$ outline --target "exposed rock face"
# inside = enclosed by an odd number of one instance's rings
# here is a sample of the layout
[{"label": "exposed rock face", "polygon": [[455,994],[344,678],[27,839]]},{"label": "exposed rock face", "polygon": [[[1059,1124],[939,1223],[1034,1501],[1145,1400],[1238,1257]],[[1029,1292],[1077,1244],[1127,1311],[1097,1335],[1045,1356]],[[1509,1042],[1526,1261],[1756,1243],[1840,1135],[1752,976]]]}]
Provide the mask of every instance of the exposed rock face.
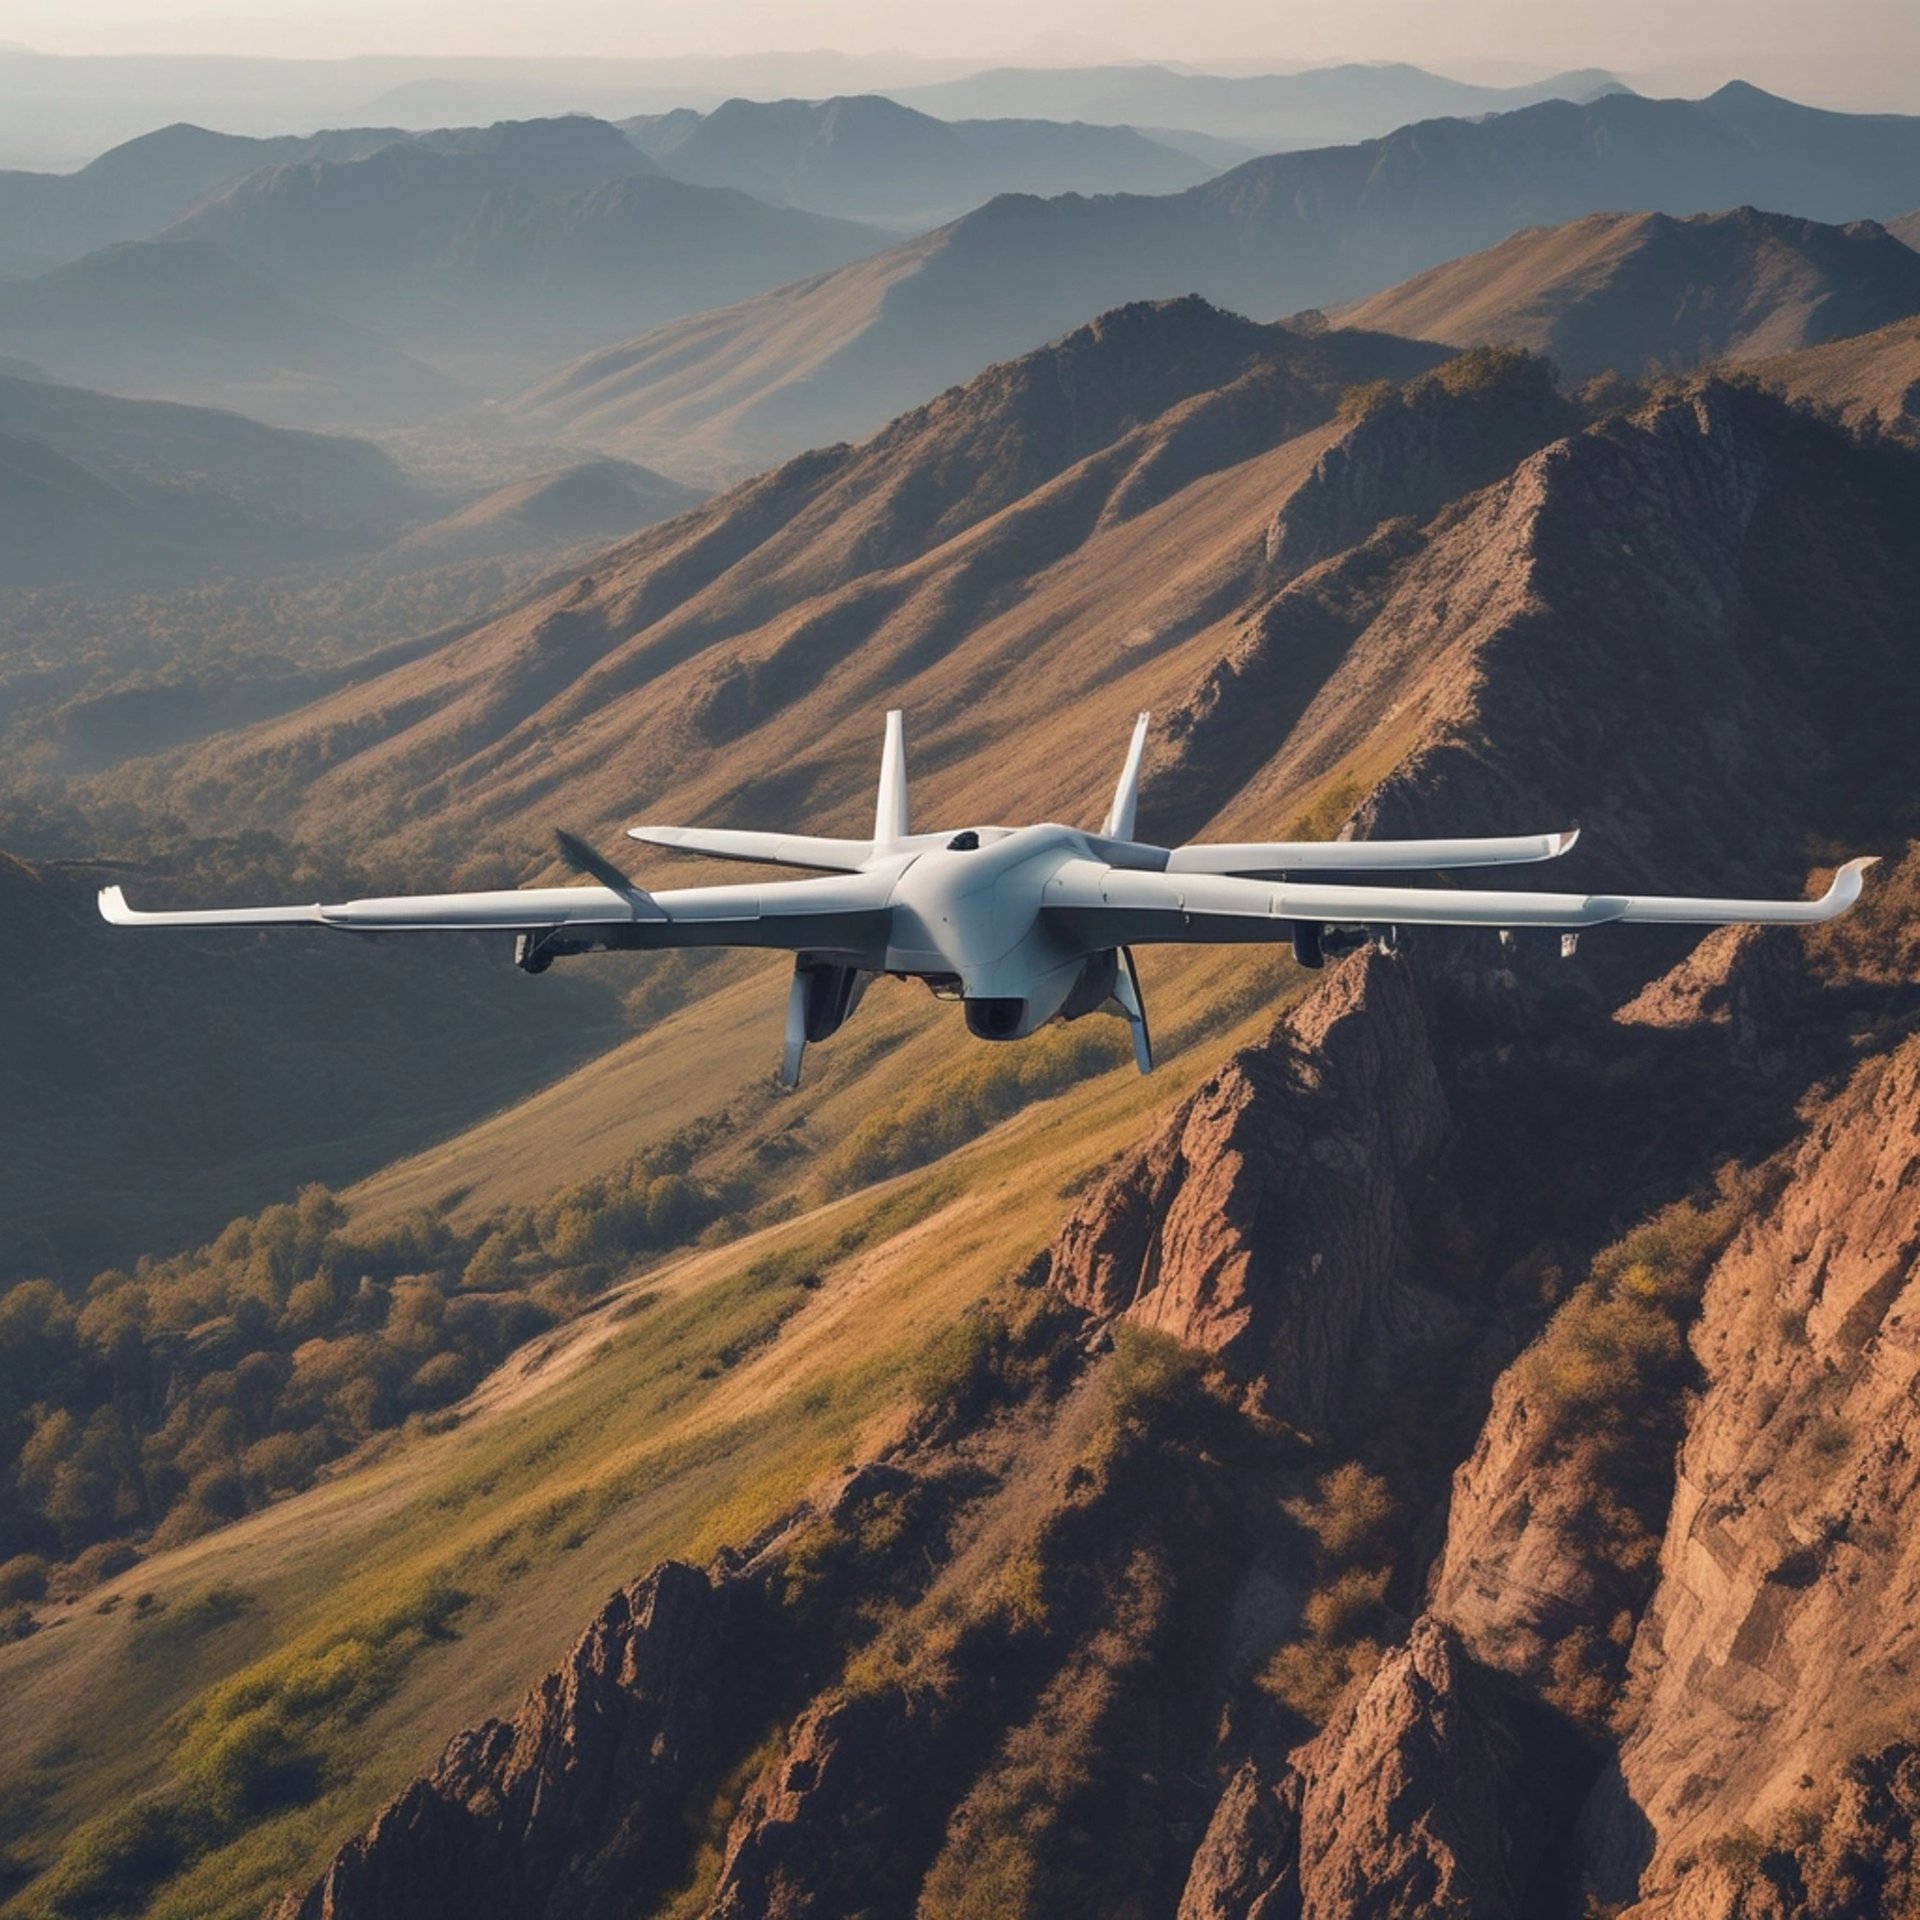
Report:
[{"label": "exposed rock face", "polygon": [[1866,1065],[1813,1122],[1776,1199],[1731,1245],[1710,1279],[1694,1344],[1709,1384],[1689,1424],[1661,1560],[1661,1582],[1633,1650],[1633,1728],[1590,1818],[1591,1858],[1603,1889],[1616,1899],[1638,1891],[1646,1913],[1680,1913],[1688,1863],[1718,1837],[1812,1807],[1799,1781],[1830,1782],[1880,1727],[1912,1723],[1920,1648],[1920,1540],[1910,1526],[1920,1470],[1920,1038]]},{"label": "exposed rock face", "polygon": [[902,1786],[927,1772],[938,1733],[904,1696],[892,1690],[831,1700],[808,1712],[788,1735],[780,1762],[753,1786],[736,1820],[711,1913],[720,1920],[822,1920],[866,1901],[911,1900],[912,1874],[898,1887],[887,1856],[907,1853],[907,1837],[896,1821]]},{"label": "exposed rock face", "polygon": [[612,1598],[560,1668],[541,1679],[511,1723],[492,1721],[456,1736],[432,1776],[414,1781],[380,1813],[366,1835],[342,1848],[319,1883],[277,1908],[278,1920],[331,1920],[405,1914],[412,1920],[468,1920],[477,1913],[513,1920],[627,1914],[670,1879],[686,1848],[682,1814],[689,1792],[716,1764],[750,1676],[749,1593],[672,1561]]},{"label": "exposed rock face", "polygon": [[1790,929],[1755,926],[1716,928],[1680,965],[1646,987],[1614,1015],[1622,1024],[1671,1029],[1721,1028],[1725,1033],[1730,1055],[1737,1063],[1774,1074],[1783,1069],[1793,1046],[1796,1021],[1813,986],[1800,941]]},{"label": "exposed rock face", "polygon": [[1277,1030],[1266,1046],[1242,1053],[1187,1101],[1143,1151],[1123,1164],[1070,1218],[1054,1248],[1050,1284],[1098,1315],[1126,1316],[1213,1353],[1275,1412],[1305,1427],[1330,1421],[1356,1372],[1444,1319],[1445,1305],[1416,1285],[1412,1265],[1407,1195],[1441,1149],[1450,1120],[1405,964],[1370,953],[1340,966]]},{"label": "exposed rock face", "polygon": [[[1478,384],[1464,384],[1460,373],[1442,370],[1398,392],[1384,394],[1320,457],[1308,479],[1267,528],[1266,558],[1277,569],[1290,574],[1360,543],[1383,521],[1400,517],[1427,518],[1454,499],[1500,479],[1522,459],[1581,424],[1577,410],[1556,393],[1547,363],[1515,354],[1466,363],[1485,370]],[[1496,388],[1501,404],[1488,404]]]},{"label": "exposed rock face", "polygon": [[1522,1370],[1509,1368],[1496,1385],[1493,1404],[1474,1450],[1455,1477],[1447,1538],[1428,1596],[1431,1609],[1454,1628],[1477,1660],[1539,1686],[1551,1681],[1555,1650],[1581,1629],[1610,1623],[1626,1607],[1645,1601],[1645,1585],[1612,1564],[1593,1535],[1593,1490],[1549,1437],[1549,1425],[1531,1403]]},{"label": "exposed rock face", "polygon": [[1180,1905],[1178,1920],[1296,1920],[1302,1910],[1299,1874],[1301,1775],[1290,1768],[1270,1782],[1256,1763],[1248,1761],[1233,1775],[1196,1854]]},{"label": "exposed rock face", "polygon": [[1230,1784],[1194,1863],[1179,1920],[1507,1920],[1534,1912],[1529,1888],[1542,1843],[1538,1818],[1552,1789],[1536,1763],[1523,1712],[1477,1669],[1451,1631],[1429,1614],[1416,1623],[1406,1644],[1388,1655],[1316,1738],[1298,1751],[1277,1786],[1268,1789],[1250,1764]]}]

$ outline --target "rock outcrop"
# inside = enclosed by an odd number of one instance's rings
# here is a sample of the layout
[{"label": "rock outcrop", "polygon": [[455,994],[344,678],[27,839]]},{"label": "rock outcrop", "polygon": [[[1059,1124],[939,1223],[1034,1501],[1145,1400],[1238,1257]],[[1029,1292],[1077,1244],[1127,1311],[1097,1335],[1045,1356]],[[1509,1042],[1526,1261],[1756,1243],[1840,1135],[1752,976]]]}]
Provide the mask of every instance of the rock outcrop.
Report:
[{"label": "rock outcrop", "polygon": [[1541,1765],[1531,1715],[1476,1667],[1454,1634],[1430,1614],[1417,1621],[1405,1645],[1388,1654],[1316,1738],[1297,1751],[1279,1783],[1268,1788],[1251,1762],[1233,1779],[1197,1854],[1179,1920],[1516,1920],[1539,1911],[1533,1881],[1543,1850],[1543,1815],[1552,1810],[1556,1770]]},{"label": "rock outcrop", "polygon": [[1707,1913],[1684,1893],[1691,1864],[1729,1839],[1820,1816],[1845,1768],[1920,1711],[1920,1545],[1910,1524],[1920,1477],[1920,1038],[1870,1062],[1812,1120],[1777,1196],[1728,1248],[1711,1276],[1693,1343],[1708,1383],[1688,1426],[1654,1599],[1633,1648],[1629,1734],[1588,1818],[1589,1858],[1601,1891],[1651,1915]]},{"label": "rock outcrop", "polygon": [[1814,985],[1800,940],[1792,930],[1778,927],[1736,926],[1716,929],[1678,966],[1648,985],[1613,1016],[1623,1025],[1679,1030],[1722,1029],[1730,1057],[1738,1064],[1769,1075],[1784,1070],[1794,1045],[1796,1029]]},{"label": "rock outcrop", "polygon": [[1429,1173],[1450,1124],[1421,1009],[1404,963],[1371,952],[1346,962],[1280,1023],[1267,1045],[1241,1053],[1188,1100],[1143,1150],[1122,1164],[1067,1221],[1053,1251],[1049,1283],[1078,1306],[1166,1332],[1213,1355],[1271,1411],[1303,1427],[1321,1427],[1336,1417],[1345,1389],[1399,1346],[1446,1323],[1446,1304],[1417,1283],[1408,1197]]},{"label": "rock outcrop", "polygon": [[414,1781],[383,1809],[365,1835],[342,1848],[317,1884],[276,1908],[276,1920],[361,1920],[404,1913],[411,1920],[538,1920],[630,1914],[663,1891],[686,1862],[686,1801],[722,1759],[753,1682],[751,1592],[670,1561],[611,1599],[560,1667],[538,1683],[512,1722],[491,1721],[455,1737],[432,1775]]},{"label": "rock outcrop", "polygon": [[1427,519],[1451,501],[1503,478],[1520,460],[1580,427],[1580,412],[1557,393],[1547,362],[1510,352],[1475,355],[1398,390],[1377,391],[1345,432],[1320,456],[1308,478],[1273,519],[1266,532],[1266,559],[1281,574],[1292,574],[1361,543],[1384,521],[1400,518]]}]

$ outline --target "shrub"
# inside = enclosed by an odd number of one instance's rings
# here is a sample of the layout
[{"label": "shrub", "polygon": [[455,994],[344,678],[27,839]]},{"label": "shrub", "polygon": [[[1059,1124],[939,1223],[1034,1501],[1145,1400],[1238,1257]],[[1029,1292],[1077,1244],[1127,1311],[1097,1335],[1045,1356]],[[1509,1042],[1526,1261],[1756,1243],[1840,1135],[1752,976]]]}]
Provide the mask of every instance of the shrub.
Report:
[{"label": "shrub", "polygon": [[1107,1372],[1107,1423],[1118,1430],[1152,1432],[1173,1416],[1192,1407],[1202,1392],[1207,1365],[1206,1355],[1163,1333],[1123,1321],[1116,1332],[1113,1358]]},{"label": "shrub", "polygon": [[184,1824],[177,1809],[163,1801],[145,1800],[114,1810],[77,1830],[45,1884],[43,1898],[47,1909],[61,1920],[97,1920],[141,1909],[151,1888],[178,1868],[188,1853]]},{"label": "shrub", "polygon": [[138,1564],[141,1557],[139,1550],[129,1542],[121,1540],[98,1543],[84,1550],[60,1570],[58,1583],[63,1595],[78,1595]]},{"label": "shrub", "polygon": [[265,1811],[310,1796],[318,1786],[318,1767],[314,1757],[292,1734],[277,1706],[265,1706],[230,1721],[195,1759],[188,1775],[194,1798],[221,1829],[230,1830]]},{"label": "shrub", "polygon": [[963,1417],[971,1411],[990,1378],[996,1346],[1005,1335],[1005,1325],[981,1313],[968,1313],[937,1336],[923,1352],[910,1380],[914,1398],[927,1410]]},{"label": "shrub", "polygon": [[46,1596],[48,1585],[48,1563],[38,1555],[22,1554],[0,1564],[0,1605],[39,1601]]},{"label": "shrub", "polygon": [[1322,1552],[1338,1563],[1381,1560],[1392,1554],[1392,1530],[1399,1511],[1385,1480],[1356,1461],[1348,1461],[1321,1477],[1314,1500],[1289,1504],[1288,1513],[1313,1534]]}]

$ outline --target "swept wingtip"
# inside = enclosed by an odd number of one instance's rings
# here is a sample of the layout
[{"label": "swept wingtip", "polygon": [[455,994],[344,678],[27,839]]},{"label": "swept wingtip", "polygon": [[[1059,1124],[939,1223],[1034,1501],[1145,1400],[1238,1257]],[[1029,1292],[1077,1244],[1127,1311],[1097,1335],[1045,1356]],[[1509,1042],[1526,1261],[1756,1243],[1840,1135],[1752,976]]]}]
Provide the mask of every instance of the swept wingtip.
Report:
[{"label": "swept wingtip", "polygon": [[1553,857],[1560,857],[1570,851],[1580,838],[1581,830],[1578,826],[1551,836],[1554,842]]},{"label": "swept wingtip", "polygon": [[129,907],[122,888],[116,885],[100,888],[97,898],[98,909],[102,918],[110,924],[126,924],[132,919],[132,911]]},{"label": "swept wingtip", "polygon": [[1836,914],[1850,909],[1862,895],[1865,872],[1879,862],[1880,856],[1860,856],[1843,863],[1836,871],[1823,902]]}]

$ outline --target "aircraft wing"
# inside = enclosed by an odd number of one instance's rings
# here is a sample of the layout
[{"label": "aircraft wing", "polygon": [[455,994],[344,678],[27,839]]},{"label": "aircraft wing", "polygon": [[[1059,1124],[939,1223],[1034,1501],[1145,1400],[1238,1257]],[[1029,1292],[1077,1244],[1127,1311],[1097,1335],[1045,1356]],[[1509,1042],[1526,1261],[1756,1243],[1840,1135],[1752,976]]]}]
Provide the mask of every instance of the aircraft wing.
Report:
[{"label": "aircraft wing", "polygon": [[799,867],[831,872],[859,871],[874,855],[874,842],[747,830],[694,828],[659,825],[643,825],[625,829],[628,837],[645,844],[718,859]]},{"label": "aircraft wing", "polygon": [[1426,871],[1537,862],[1560,857],[1574,847],[1579,829],[1562,832],[1501,837],[1422,840],[1279,843],[1199,843],[1170,850],[1166,870],[1171,873],[1236,875],[1277,874],[1316,870],[1355,871]]},{"label": "aircraft wing", "polygon": [[864,952],[885,945],[891,877],[854,875],[756,886],[723,886],[650,893],[593,885],[368,898],[335,904],[178,911],[140,911],[130,906],[121,887],[106,887],[99,896],[100,912],[112,924],[135,926],[254,927],[300,923],[369,932],[471,930],[534,932],[567,928],[604,936],[607,944],[635,948],[711,946],[768,947],[795,951]]},{"label": "aircraft wing", "polygon": [[1679,924],[1808,923],[1832,919],[1856,903],[1870,857],[1842,865],[1825,894],[1812,902],[1265,882],[1227,876],[1119,870],[1091,861],[1070,862],[1046,884],[1042,910],[1050,921],[1088,948],[1160,942],[1253,942],[1287,939],[1293,922],[1354,926],[1534,926],[1574,931],[1615,921]]}]

